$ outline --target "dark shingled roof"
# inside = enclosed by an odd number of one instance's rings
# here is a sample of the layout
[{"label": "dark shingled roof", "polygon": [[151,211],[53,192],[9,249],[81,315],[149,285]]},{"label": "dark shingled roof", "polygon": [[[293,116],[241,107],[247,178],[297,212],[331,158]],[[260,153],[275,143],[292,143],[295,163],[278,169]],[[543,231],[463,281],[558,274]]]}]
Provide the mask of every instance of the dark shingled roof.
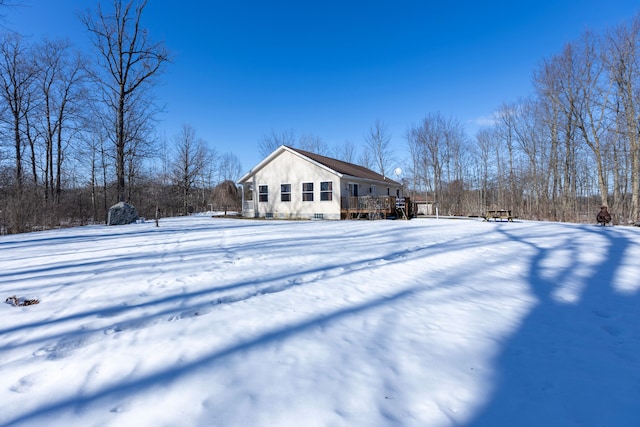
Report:
[{"label": "dark shingled roof", "polygon": [[313,160],[341,174],[371,180],[388,182],[394,184],[400,185],[400,184],[373,171],[362,166],[327,157],[306,151],[291,147],[287,147],[287,148]]}]

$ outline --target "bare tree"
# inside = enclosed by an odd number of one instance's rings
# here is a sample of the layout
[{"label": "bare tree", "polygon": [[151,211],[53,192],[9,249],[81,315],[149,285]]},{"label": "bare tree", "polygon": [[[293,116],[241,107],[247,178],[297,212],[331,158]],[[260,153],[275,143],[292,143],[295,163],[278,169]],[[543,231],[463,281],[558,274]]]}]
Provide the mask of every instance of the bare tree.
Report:
[{"label": "bare tree", "polygon": [[[92,221],[98,221],[99,216],[98,211],[100,201],[103,201],[102,208],[103,214],[106,214],[107,207],[105,183],[100,186],[100,172],[104,167],[104,159],[105,155],[103,147],[103,141],[99,132],[94,132],[86,135],[83,145],[78,152],[78,155],[82,157],[88,163],[89,171],[89,179],[91,206],[90,209]],[[103,190],[102,200],[99,200],[100,195],[98,190],[101,186]]]},{"label": "bare tree", "polygon": [[[500,124],[504,135],[508,134],[512,137],[511,157],[514,164],[512,171],[515,179],[514,184],[526,181],[527,191],[514,190],[516,202],[522,205],[521,214],[525,211],[529,217],[535,217],[539,218],[547,215],[548,194],[549,182],[548,184],[549,152],[548,135],[544,126],[543,105],[534,98],[527,98],[503,108]],[[518,164],[512,158],[519,153]],[[515,169],[518,169],[518,176],[515,175]],[[523,192],[526,199],[522,200],[523,195]]]},{"label": "bare tree", "polygon": [[363,150],[360,155],[358,159],[357,164],[364,167],[369,169],[373,169],[374,167],[374,162],[372,158],[372,156],[369,150]]},{"label": "bare tree", "polygon": [[588,32],[583,35],[581,42],[578,59],[580,65],[578,69],[580,74],[576,80],[579,91],[578,105],[575,110],[577,127],[580,131],[585,143],[591,150],[593,154],[596,168],[596,173],[601,204],[608,206],[608,191],[607,174],[604,154],[606,137],[605,133],[609,127],[607,110],[610,94],[610,86],[604,83],[604,71],[598,47],[598,38],[595,34]]},{"label": "bare tree", "polygon": [[334,147],[334,157],[343,161],[350,163],[355,163],[356,159],[356,149],[354,145],[351,141],[347,140],[347,141]]},{"label": "bare tree", "polygon": [[328,146],[324,140],[318,136],[310,134],[303,134],[299,139],[298,148],[317,154],[325,156],[329,154],[329,150]]},{"label": "bare tree", "polygon": [[482,128],[476,133],[479,173],[479,182],[478,189],[480,193],[480,204],[479,208],[481,214],[489,204],[489,195],[491,179],[496,176],[496,171],[492,156],[496,151],[495,147],[496,141],[495,131],[491,128]]},{"label": "bare tree", "polygon": [[550,171],[552,178],[552,204],[554,210],[558,206],[558,212],[553,216],[564,221],[576,219],[578,214],[577,209],[577,156],[579,146],[577,139],[576,110],[579,98],[578,87],[576,80],[578,63],[573,45],[567,44],[561,54],[541,62],[540,66],[534,73],[533,81],[536,88],[536,94],[544,112],[544,119],[540,124],[546,127],[550,145]]},{"label": "bare tree", "polygon": [[39,134],[43,137],[45,148],[45,163],[44,172],[45,198],[54,200],[56,205],[60,203],[61,184],[65,154],[66,142],[71,135],[77,131],[79,124],[79,118],[82,108],[86,103],[87,98],[83,85],[85,77],[79,55],[71,50],[71,42],[60,40],[54,41],[46,40],[36,49],[36,59],[40,65],[40,71],[37,78],[42,98],[40,128]]},{"label": "bare tree", "polygon": [[[618,139],[624,145],[614,152],[616,164],[613,171],[629,170],[631,199],[630,218],[631,222],[638,222],[640,217],[640,124],[638,120],[640,111],[640,12],[631,21],[629,25],[620,25],[613,30],[608,32],[605,43],[604,63],[614,87],[614,99],[611,104],[614,113]],[[620,152],[628,152],[629,163],[627,167],[621,169],[618,156]],[[619,190],[619,185],[614,185],[615,190],[620,197],[624,192]],[[614,177],[618,178],[618,172]]]},{"label": "bare tree", "polygon": [[239,160],[235,154],[229,152],[222,155],[219,160],[220,161],[219,166],[220,177],[221,181],[227,181],[236,182],[240,177],[242,172],[242,168]]},{"label": "bare tree", "polygon": [[274,151],[279,147],[283,145],[292,147],[295,146],[295,134],[292,130],[277,132],[272,128],[269,133],[263,135],[259,142],[259,152],[262,157],[266,157]]},{"label": "bare tree", "polygon": [[189,125],[183,125],[179,133],[174,137],[175,149],[175,154],[171,166],[171,174],[174,184],[180,189],[182,196],[182,205],[184,214],[189,213],[191,191],[202,175],[210,161],[210,154],[204,141],[197,137],[195,130]]},{"label": "bare tree", "polygon": [[207,201],[210,197],[212,189],[220,182],[222,181],[222,171],[220,166],[222,162],[222,157],[215,148],[210,146],[205,143],[205,146],[207,158],[204,169],[199,175],[197,188],[199,192],[198,202],[203,208],[207,203]]},{"label": "bare tree", "polygon": [[126,190],[127,200],[133,200],[134,195],[141,196],[137,189],[137,181],[142,178],[144,161],[155,156],[157,151],[157,145],[158,141],[154,134],[154,129],[155,122],[154,117],[158,111],[149,98],[147,93],[140,92],[135,95],[136,100],[131,103],[131,107],[126,111],[125,118],[125,133],[128,143],[124,155],[125,164]]},{"label": "bare tree", "polygon": [[418,140],[416,127],[412,126],[406,131],[405,136],[410,154],[410,168],[409,168],[412,179],[412,188],[415,193],[425,192],[425,202],[426,200],[426,184],[422,180],[424,170],[421,163],[424,158],[422,155],[422,148]]},{"label": "bare tree", "polygon": [[23,154],[23,136],[25,132],[25,118],[31,105],[31,98],[35,95],[33,86],[37,73],[37,69],[28,48],[24,46],[22,37],[14,33],[6,33],[0,41],[0,96],[7,111],[0,117],[13,142],[15,166],[15,183],[20,194],[24,179]]},{"label": "bare tree", "polygon": [[393,152],[391,148],[391,137],[385,124],[380,120],[378,118],[370,128],[368,134],[365,136],[365,140],[367,147],[372,159],[381,175],[386,176],[393,158]]},{"label": "bare tree", "polygon": [[432,114],[426,116],[421,123],[409,130],[409,134],[413,143],[417,146],[412,150],[418,158],[413,162],[418,165],[426,191],[432,191],[433,199],[436,204],[441,203],[440,196],[443,186],[443,168],[444,160],[443,156],[444,138],[446,124],[446,120],[440,113]]},{"label": "bare tree", "polygon": [[460,211],[463,207],[466,175],[465,168],[469,167],[469,160],[466,148],[467,141],[463,126],[456,118],[445,118],[441,113],[429,113],[419,124],[411,126],[406,133],[406,137],[412,157],[411,159],[415,186],[426,193],[431,192],[434,203],[444,210]]},{"label": "bare tree", "polygon": [[504,103],[497,113],[497,127],[501,138],[507,151],[507,166],[506,177],[502,178],[508,182],[507,205],[513,208],[520,200],[518,192],[516,168],[515,160],[516,126],[516,104],[512,104]]},{"label": "bare tree", "polygon": [[98,52],[97,68],[93,75],[103,91],[103,100],[114,115],[113,139],[115,144],[116,172],[116,180],[118,199],[123,202],[125,198],[125,157],[128,144],[132,143],[133,133],[127,131],[126,119],[133,103],[147,98],[134,96],[147,86],[151,85],[162,70],[162,66],[169,61],[169,54],[163,42],[155,42],[151,41],[146,30],[140,26],[141,17],[148,0],[129,0],[126,4],[121,0],[113,0],[113,12],[109,14],[98,5],[95,18],[89,11],[80,18],[91,35],[94,46]]},{"label": "bare tree", "polygon": [[465,186],[467,185],[465,181],[467,177],[465,172],[468,151],[466,148],[467,140],[463,126],[459,120],[450,117],[444,130],[444,165],[446,180],[447,196],[448,202],[447,206],[452,213],[461,213],[463,210]]}]

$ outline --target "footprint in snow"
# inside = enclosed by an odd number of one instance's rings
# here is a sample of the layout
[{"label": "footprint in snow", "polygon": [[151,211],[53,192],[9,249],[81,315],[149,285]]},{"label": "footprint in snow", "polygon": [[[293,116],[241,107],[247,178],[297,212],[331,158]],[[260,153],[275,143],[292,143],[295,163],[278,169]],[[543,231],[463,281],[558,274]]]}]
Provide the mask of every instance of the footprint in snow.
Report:
[{"label": "footprint in snow", "polygon": [[29,375],[19,379],[18,383],[10,387],[10,391],[21,394],[29,392],[34,385],[35,381],[34,375]]}]

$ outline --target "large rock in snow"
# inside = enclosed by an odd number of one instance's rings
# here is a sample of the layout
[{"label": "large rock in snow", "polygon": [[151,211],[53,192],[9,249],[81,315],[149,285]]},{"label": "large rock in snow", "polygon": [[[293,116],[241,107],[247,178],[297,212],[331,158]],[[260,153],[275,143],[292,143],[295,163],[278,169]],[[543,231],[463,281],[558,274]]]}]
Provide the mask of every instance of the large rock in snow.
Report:
[{"label": "large rock in snow", "polygon": [[135,207],[127,203],[123,202],[119,202],[110,208],[108,214],[107,225],[122,225],[129,224],[135,222],[138,218],[137,211]]}]

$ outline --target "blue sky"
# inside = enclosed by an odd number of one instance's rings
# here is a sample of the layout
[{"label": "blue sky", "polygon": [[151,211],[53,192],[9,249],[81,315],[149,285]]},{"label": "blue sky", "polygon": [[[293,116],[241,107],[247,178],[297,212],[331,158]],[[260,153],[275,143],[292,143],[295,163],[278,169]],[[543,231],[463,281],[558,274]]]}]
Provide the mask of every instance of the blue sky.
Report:
[{"label": "blue sky", "polygon": [[[166,106],[158,132],[171,140],[182,124],[188,124],[219,153],[234,152],[246,172],[261,160],[257,141],[272,129],[319,136],[331,147],[349,141],[361,148],[369,128],[378,119],[385,123],[392,138],[399,166],[408,157],[404,135],[409,127],[435,111],[464,122],[470,138],[503,102],[512,102],[531,93],[531,76],[538,62],[560,52],[565,44],[578,38],[587,29],[599,32],[628,20],[640,9],[638,1],[596,1],[590,0],[548,1],[413,1],[407,0],[385,1],[199,1],[149,0],[142,22],[154,40],[163,40],[174,55],[157,90],[159,101]],[[24,6],[6,12],[9,27],[29,36],[69,37],[81,48],[88,49],[86,32],[76,16],[78,11],[95,8],[97,2],[84,0],[22,0]]]}]

